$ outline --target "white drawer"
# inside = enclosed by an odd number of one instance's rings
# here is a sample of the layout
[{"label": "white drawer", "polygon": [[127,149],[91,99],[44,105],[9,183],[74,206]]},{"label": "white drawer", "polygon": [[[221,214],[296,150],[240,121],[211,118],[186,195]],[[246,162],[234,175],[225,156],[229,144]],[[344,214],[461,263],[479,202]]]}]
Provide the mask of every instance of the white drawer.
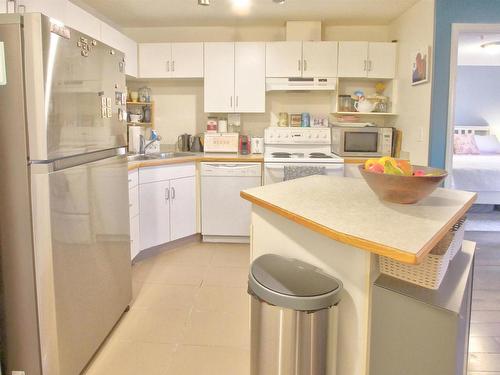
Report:
[{"label": "white drawer", "polygon": [[195,163],[183,163],[181,164],[167,165],[161,166],[140,168],[139,173],[139,180],[140,184],[155,182],[174,179],[195,176]]},{"label": "white drawer", "polygon": [[128,172],[128,179],[129,189],[130,189],[138,185],[139,176],[138,171],[138,169],[135,169],[135,170]]},{"label": "white drawer", "polygon": [[130,218],[132,218],[138,215],[139,215],[139,193],[138,186],[132,187],[134,188],[129,189],[129,210]]}]

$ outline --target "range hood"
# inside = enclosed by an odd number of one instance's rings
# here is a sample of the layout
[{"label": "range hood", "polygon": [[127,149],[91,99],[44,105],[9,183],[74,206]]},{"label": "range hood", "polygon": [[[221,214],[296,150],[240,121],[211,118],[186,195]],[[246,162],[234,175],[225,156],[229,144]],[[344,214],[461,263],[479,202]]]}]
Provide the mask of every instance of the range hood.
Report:
[{"label": "range hood", "polygon": [[317,77],[309,78],[266,78],[266,91],[336,91],[337,78],[327,77],[321,78]]}]

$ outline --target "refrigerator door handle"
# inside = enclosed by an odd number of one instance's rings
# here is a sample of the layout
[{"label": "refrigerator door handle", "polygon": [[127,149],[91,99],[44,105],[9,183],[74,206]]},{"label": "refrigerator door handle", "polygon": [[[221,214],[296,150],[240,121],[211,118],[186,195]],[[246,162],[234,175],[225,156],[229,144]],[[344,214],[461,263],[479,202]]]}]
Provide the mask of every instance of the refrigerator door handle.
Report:
[{"label": "refrigerator door handle", "polygon": [[30,164],[34,164],[43,165],[47,166],[49,171],[57,171],[73,167],[80,165],[89,163],[109,158],[126,154],[126,149],[127,148],[123,147],[87,153],[58,159],[45,161],[35,160],[30,161]]}]

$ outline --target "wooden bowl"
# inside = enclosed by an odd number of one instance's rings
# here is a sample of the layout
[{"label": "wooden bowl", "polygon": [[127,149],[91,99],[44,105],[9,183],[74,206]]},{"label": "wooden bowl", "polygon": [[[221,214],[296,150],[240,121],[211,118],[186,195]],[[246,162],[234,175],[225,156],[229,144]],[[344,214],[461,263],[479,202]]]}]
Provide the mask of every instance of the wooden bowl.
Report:
[{"label": "wooden bowl", "polygon": [[364,165],[360,165],[359,169],[366,182],[379,198],[385,201],[404,204],[411,204],[416,203],[431,194],[447,176],[447,172],[445,170],[421,166],[413,166],[414,170],[422,170],[426,173],[433,173],[436,175],[428,176],[406,176],[382,174],[371,172],[364,169]]}]

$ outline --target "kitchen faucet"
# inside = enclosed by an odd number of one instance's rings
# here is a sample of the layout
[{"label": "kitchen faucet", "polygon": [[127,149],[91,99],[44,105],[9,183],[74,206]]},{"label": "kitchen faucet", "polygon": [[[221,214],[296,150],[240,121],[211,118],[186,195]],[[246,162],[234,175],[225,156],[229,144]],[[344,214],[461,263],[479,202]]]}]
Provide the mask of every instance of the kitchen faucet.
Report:
[{"label": "kitchen faucet", "polygon": [[156,141],[158,140],[158,142],[162,138],[158,136],[156,139],[149,141],[151,142],[146,143],[145,139],[146,138],[142,135],[139,136],[140,141],[139,150],[139,154],[145,154],[147,149]]}]

